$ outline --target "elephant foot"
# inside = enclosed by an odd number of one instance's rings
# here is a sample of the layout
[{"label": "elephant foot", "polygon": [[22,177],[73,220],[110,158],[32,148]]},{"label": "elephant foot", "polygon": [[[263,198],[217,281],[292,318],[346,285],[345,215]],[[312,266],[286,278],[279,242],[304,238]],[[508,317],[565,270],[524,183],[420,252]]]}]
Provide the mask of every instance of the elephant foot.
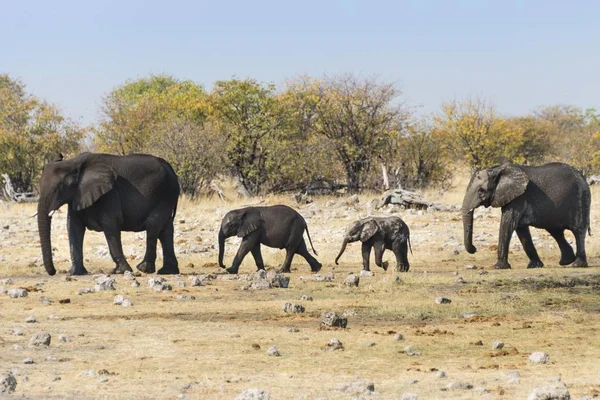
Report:
[{"label": "elephant foot", "polygon": [[281,268],[276,272],[281,273],[291,273],[291,272],[290,268]]},{"label": "elephant foot", "polygon": [[85,267],[82,266],[77,268],[78,267],[73,266],[68,270],[67,275],[68,276],[79,276],[86,275],[89,273],[88,272]]},{"label": "elephant foot", "polygon": [[155,263],[147,261],[143,261],[135,267],[135,268],[144,273],[150,274],[155,272]]},{"label": "elephant foot", "polygon": [[586,259],[580,258],[575,258],[577,259],[573,262],[572,267],[580,267],[578,268],[588,267],[588,264]]},{"label": "elephant foot", "polygon": [[530,260],[527,266],[528,269],[533,268],[542,268],[544,265],[542,261],[538,259],[539,260]]},{"label": "elephant foot", "polygon": [[126,263],[117,263],[117,264],[113,270],[112,269],[111,274],[124,274],[125,271],[133,272],[132,268],[130,267],[128,263],[124,262]]},{"label": "elephant foot", "polygon": [[562,254],[560,259],[559,264],[563,266],[571,264],[575,262],[576,261],[576,257],[575,254],[571,253],[572,254],[566,255]]},{"label": "elephant foot", "polygon": [[409,268],[409,265],[402,264],[398,264],[400,265],[397,265],[395,271],[398,272],[407,272]]},{"label": "elephant foot", "polygon": [[230,268],[226,268],[226,272],[229,274],[234,274],[232,275],[238,274],[238,270],[236,267],[235,269],[231,267]]},{"label": "elephant foot", "polygon": [[495,264],[493,268],[496,269],[511,269],[511,265],[506,261],[502,260],[498,260],[496,264]]},{"label": "elephant foot", "polygon": [[315,273],[320,271],[322,267],[322,264],[321,263],[317,263],[315,266],[311,266],[311,267],[312,272],[316,272]]},{"label": "elephant foot", "polygon": [[381,269],[382,267],[384,271],[387,271],[389,265],[388,261],[384,261],[383,263],[382,261]]},{"label": "elephant foot", "polygon": [[157,271],[157,274],[162,275],[172,275],[179,274],[180,272],[177,261],[173,262],[167,262],[163,263],[163,267]]}]

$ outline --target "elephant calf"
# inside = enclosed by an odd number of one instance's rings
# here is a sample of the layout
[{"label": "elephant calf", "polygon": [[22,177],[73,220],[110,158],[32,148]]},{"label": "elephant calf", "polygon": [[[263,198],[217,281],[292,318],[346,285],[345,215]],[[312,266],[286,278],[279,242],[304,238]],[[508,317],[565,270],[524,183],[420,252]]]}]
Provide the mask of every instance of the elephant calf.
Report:
[{"label": "elephant calf", "polygon": [[405,272],[409,271],[409,264],[407,255],[410,244],[410,233],[408,227],[400,217],[369,217],[355,222],[348,227],[341,249],[335,260],[336,265],[345,250],[348,243],[360,240],[362,244],[363,270],[370,271],[369,263],[371,248],[375,247],[375,264],[387,271],[388,262],[381,262],[385,249],[389,249],[393,251],[396,257],[396,271]]},{"label": "elephant calf", "polygon": [[303,235],[305,229],[314,254],[316,254],[308,230],[306,222],[300,214],[288,206],[282,205],[261,207],[249,207],[230,211],[224,216],[218,236],[219,250],[219,264],[221,268],[225,268],[223,261],[226,238],[236,235],[243,238],[242,242],[234,259],[231,267],[227,269],[228,273],[237,274],[240,265],[247,254],[251,252],[255,260],[258,269],[265,269],[260,249],[261,244],[272,248],[286,249],[286,257],[280,272],[289,273],[292,260],[295,254],[299,254],[307,260],[313,272],[318,272],[322,266],[308,251]]}]

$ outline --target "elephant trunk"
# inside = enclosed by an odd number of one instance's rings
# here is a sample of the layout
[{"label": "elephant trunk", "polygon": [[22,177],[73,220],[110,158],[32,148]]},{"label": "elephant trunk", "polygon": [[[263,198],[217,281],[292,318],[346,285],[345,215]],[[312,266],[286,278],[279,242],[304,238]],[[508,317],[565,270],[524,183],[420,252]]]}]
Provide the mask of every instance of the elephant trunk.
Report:
[{"label": "elephant trunk", "polygon": [[52,276],[56,274],[56,270],[53,263],[51,241],[51,218],[49,215],[50,210],[49,203],[45,198],[40,198],[38,204],[37,221],[44,266],[48,274]]},{"label": "elephant trunk", "polygon": [[222,229],[219,230],[218,239],[219,253],[218,258],[218,262],[220,267],[222,268],[226,268],[223,262],[225,247],[225,235]]},{"label": "elephant trunk", "polygon": [[475,253],[477,249],[472,243],[473,235],[473,231],[474,209],[465,209],[463,206],[462,214],[464,234],[464,245],[467,252],[471,254]]},{"label": "elephant trunk", "polygon": [[348,243],[348,238],[345,238],[342,244],[341,250],[340,251],[338,255],[335,260],[335,264],[338,265],[338,261],[340,257],[341,257],[345,250]]}]

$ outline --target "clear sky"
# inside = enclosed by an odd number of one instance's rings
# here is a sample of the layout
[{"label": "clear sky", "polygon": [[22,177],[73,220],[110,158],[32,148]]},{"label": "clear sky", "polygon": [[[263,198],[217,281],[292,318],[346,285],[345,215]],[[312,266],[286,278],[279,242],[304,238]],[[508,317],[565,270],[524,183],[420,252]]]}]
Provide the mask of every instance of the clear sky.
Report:
[{"label": "clear sky", "polygon": [[0,71],[21,79],[31,93],[58,105],[67,116],[84,123],[96,122],[102,96],[126,80],[163,73],[199,82],[209,89],[215,80],[250,77],[276,83],[304,74],[318,77],[350,72],[397,82],[408,103],[426,112],[435,112],[442,101],[478,96],[490,99],[501,113],[509,115],[527,113],[542,105],[561,103],[600,108],[600,1],[509,0],[501,1],[325,1],[302,0],[298,1],[183,1],[173,0],[151,1],[36,1],[5,0],[0,3]]}]

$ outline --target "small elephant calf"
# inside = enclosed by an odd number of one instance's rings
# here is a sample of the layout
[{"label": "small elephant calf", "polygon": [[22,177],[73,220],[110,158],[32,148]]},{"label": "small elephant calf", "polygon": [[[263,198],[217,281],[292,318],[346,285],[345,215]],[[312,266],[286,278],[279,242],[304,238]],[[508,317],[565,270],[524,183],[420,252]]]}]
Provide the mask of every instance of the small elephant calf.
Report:
[{"label": "small elephant calf", "polygon": [[369,271],[369,263],[371,248],[375,247],[375,264],[387,271],[388,262],[381,262],[385,249],[389,249],[393,251],[396,257],[396,271],[405,272],[409,271],[409,264],[407,255],[410,244],[410,233],[408,227],[400,217],[369,217],[355,222],[348,227],[341,249],[335,260],[336,266],[346,247],[347,243],[360,240],[362,244],[363,270]]}]

